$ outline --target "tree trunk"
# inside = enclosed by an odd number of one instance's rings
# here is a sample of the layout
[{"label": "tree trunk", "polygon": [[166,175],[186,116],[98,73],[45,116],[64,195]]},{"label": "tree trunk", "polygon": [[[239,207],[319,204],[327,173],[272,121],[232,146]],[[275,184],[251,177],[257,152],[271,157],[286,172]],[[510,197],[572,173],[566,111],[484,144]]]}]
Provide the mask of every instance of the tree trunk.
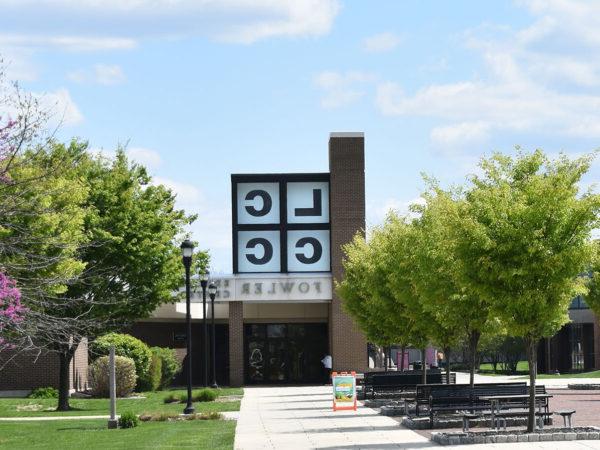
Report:
[{"label": "tree trunk", "polygon": [[450,381],[450,372],[451,374],[450,365],[450,357],[451,349],[449,348],[447,348],[443,350],[446,358],[446,362],[447,366],[446,369],[447,383],[445,384],[451,384]]},{"label": "tree trunk", "polygon": [[401,348],[402,355],[401,353],[400,367],[400,371],[403,372],[404,370],[404,357],[406,349],[405,345],[404,347],[403,345]]},{"label": "tree trunk", "polygon": [[388,361],[386,347],[382,347],[384,359],[384,364],[385,372],[389,371],[388,370]]},{"label": "tree trunk", "polygon": [[426,366],[426,348],[425,348],[421,350],[422,359],[421,357],[422,367],[422,384],[427,384],[427,380],[426,373],[427,375]]},{"label": "tree trunk", "polygon": [[526,340],[527,353],[529,369],[529,377],[530,381],[529,392],[529,409],[527,431],[530,433],[535,431],[536,405],[535,392],[537,369],[537,340],[529,336]]},{"label": "tree trunk", "polygon": [[70,392],[70,363],[74,354],[69,347],[66,351],[61,351],[58,355],[60,364],[59,365],[59,393],[57,411],[69,411],[70,409],[69,398]]},{"label": "tree trunk", "polygon": [[477,348],[478,344],[481,334],[479,330],[474,330],[470,332],[469,339],[469,349],[470,371],[470,385],[472,389],[474,385],[474,379],[475,367],[477,362],[476,360]]}]

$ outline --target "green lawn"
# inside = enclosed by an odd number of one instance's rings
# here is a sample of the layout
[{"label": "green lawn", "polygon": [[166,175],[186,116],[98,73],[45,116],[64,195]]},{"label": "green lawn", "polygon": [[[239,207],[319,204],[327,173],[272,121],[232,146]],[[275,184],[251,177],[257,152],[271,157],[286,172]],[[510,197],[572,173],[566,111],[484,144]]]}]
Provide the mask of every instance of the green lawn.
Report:
[{"label": "green lawn", "polygon": [[[73,398],[69,401],[73,410],[65,412],[59,412],[55,411],[57,399],[1,398],[0,403],[0,417],[25,417],[67,415],[109,415],[109,399],[85,399]],[[183,411],[185,404],[164,404],[163,399],[171,393],[180,394],[186,390],[166,390],[166,391],[142,393],[143,399],[127,398],[117,400],[117,415],[129,411],[139,414],[146,412],[167,412],[178,413]],[[238,411],[241,404],[239,400],[228,401],[200,402],[193,404],[198,412],[223,411]],[[243,391],[241,388],[221,388],[219,396],[242,395]]]},{"label": "green lawn", "polygon": [[[526,361],[519,361],[517,364],[517,372],[528,372],[528,362]],[[493,373],[493,368],[492,364],[488,363],[482,363],[480,366],[480,371],[489,371]],[[501,366],[499,365],[497,366],[499,372],[501,370]]]},{"label": "green lawn", "polygon": [[106,424],[106,420],[60,421],[4,423],[0,422],[0,448],[13,449],[112,449],[159,449],[167,448],[222,449],[231,449],[233,445],[236,421],[206,420],[171,422],[141,422],[137,428],[108,430]]},{"label": "green lawn", "polygon": [[536,379],[542,379],[565,378],[600,378],[600,370],[596,371],[586,372],[581,373],[563,374],[558,375],[544,374],[538,374]]}]

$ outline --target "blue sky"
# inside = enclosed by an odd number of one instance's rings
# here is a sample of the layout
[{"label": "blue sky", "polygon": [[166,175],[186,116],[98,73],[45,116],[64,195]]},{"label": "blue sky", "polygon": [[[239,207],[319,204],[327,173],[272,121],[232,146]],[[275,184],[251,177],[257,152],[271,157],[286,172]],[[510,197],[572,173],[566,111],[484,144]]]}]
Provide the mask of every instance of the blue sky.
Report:
[{"label": "blue sky", "polygon": [[[327,171],[327,137],[331,131],[365,131],[368,224],[379,224],[388,208],[404,209],[423,189],[420,172],[425,172],[447,183],[460,183],[475,170],[478,158],[495,150],[511,152],[516,144],[526,149],[542,148],[553,155],[561,151],[576,156],[600,147],[600,0],[441,1],[275,0],[0,0],[0,53],[8,64],[7,75],[57,108],[57,115],[65,117],[59,135],[65,139],[76,136],[89,141],[91,147],[109,153],[120,143],[128,145],[130,156],[147,165],[157,180],[173,188],[183,208],[200,216],[191,230],[194,238],[213,253],[213,271],[231,271],[230,173]],[[598,180],[600,164],[596,163],[584,182]]]}]

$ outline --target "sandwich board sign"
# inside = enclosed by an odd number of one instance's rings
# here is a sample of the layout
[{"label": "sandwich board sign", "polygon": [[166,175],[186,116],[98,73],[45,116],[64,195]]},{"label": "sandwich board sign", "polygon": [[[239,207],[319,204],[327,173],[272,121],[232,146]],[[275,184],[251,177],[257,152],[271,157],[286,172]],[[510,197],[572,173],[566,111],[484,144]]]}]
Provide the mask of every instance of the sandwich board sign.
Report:
[{"label": "sandwich board sign", "polygon": [[344,372],[340,373],[334,372],[332,374],[333,398],[333,411],[344,410],[357,410],[356,379],[356,375],[354,371],[349,373]]}]

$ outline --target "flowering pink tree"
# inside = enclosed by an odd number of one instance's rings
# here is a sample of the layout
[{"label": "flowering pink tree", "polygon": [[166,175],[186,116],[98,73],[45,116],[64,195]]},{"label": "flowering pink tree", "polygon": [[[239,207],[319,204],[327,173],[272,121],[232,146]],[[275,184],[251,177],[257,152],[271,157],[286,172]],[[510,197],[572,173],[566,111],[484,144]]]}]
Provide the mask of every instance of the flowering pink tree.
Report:
[{"label": "flowering pink tree", "polygon": [[7,334],[22,322],[27,309],[22,306],[20,301],[21,297],[20,291],[16,286],[16,282],[0,271],[0,349],[3,348],[11,347]]}]

